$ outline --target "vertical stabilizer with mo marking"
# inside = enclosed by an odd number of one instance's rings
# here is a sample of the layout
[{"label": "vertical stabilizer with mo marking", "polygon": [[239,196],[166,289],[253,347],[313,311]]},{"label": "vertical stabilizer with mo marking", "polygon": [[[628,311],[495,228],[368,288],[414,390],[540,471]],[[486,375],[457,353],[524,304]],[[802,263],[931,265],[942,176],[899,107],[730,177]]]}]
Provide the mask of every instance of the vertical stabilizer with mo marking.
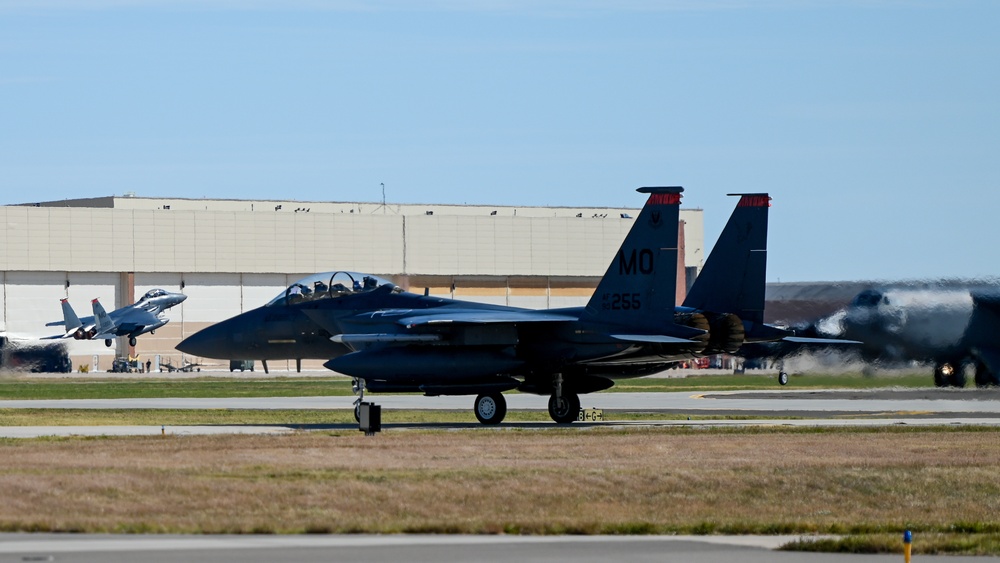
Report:
[{"label": "vertical stabilizer with mo marking", "polygon": [[679,208],[683,187],[644,187],[636,190],[650,195],[586,307],[581,320],[621,326],[643,331],[658,332],[673,325],[676,289]]},{"label": "vertical stabilizer with mo marking", "polygon": [[683,303],[685,307],[719,313],[729,313],[737,315],[741,320],[759,325],[763,324],[765,296],[768,215],[771,199],[767,193],[729,194],[740,196],[740,200]]}]

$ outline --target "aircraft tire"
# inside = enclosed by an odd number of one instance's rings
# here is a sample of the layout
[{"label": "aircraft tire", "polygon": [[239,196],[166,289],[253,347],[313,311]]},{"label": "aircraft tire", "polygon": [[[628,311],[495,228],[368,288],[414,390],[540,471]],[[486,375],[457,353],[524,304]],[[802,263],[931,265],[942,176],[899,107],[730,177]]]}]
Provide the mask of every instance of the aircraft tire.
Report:
[{"label": "aircraft tire", "polygon": [[558,397],[553,394],[550,398],[548,404],[548,409],[550,416],[556,423],[563,424],[568,424],[576,421],[579,415],[580,405],[579,395],[572,393],[564,393],[562,397]]},{"label": "aircraft tire", "polygon": [[958,368],[953,374],[950,382],[953,387],[960,388],[964,388],[966,385],[966,376],[964,368]]},{"label": "aircraft tire", "polygon": [[994,386],[1000,386],[1000,375],[990,372],[986,365],[981,361],[977,361],[975,364],[975,382],[977,387],[984,388]]},{"label": "aircraft tire", "polygon": [[953,369],[949,363],[940,363],[935,365],[934,372],[934,383],[936,387],[942,388],[952,386],[952,381],[951,374],[946,372]]},{"label": "aircraft tire", "polygon": [[778,381],[780,385],[784,386],[788,384],[789,378],[787,373],[788,372],[780,371],[778,375]]},{"label": "aircraft tire", "polygon": [[105,341],[106,347],[111,347],[113,344],[113,340],[111,339],[106,339]]},{"label": "aircraft tire", "polygon": [[501,393],[485,393],[477,396],[474,403],[474,411],[477,419],[484,425],[496,425],[503,421],[505,417],[507,408],[505,399]]},{"label": "aircraft tire", "polygon": [[356,422],[360,424],[361,417],[360,412],[360,404],[358,404],[354,406],[354,417],[356,421]]},{"label": "aircraft tire", "polygon": [[135,337],[130,337],[129,340],[129,345],[132,346],[136,346],[137,341]]}]

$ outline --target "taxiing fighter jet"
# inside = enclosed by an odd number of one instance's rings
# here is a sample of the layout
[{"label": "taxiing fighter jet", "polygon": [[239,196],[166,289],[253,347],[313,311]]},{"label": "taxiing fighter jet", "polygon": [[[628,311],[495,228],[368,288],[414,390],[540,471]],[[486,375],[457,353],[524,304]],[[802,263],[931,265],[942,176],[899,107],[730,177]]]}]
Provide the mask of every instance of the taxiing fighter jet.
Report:
[{"label": "taxiing fighter jet", "polygon": [[964,387],[966,383],[966,367],[974,368],[974,381],[980,387],[1000,385],[1000,291],[991,293],[972,291],[968,289],[929,289],[888,288],[865,290],[858,294],[846,308],[817,323],[814,328],[821,334],[864,341],[859,351],[867,361],[892,363],[916,361],[934,363],[934,384],[939,387]]},{"label": "taxiing fighter jet", "polygon": [[79,318],[67,300],[62,298],[61,303],[64,320],[47,323],[46,326],[65,326],[65,334],[46,337],[50,339],[65,338],[104,340],[108,347],[112,346],[114,338],[118,336],[129,336],[129,345],[136,346],[136,336],[154,331],[167,323],[169,319],[162,315],[163,311],[184,301],[187,296],[180,293],[173,293],[160,289],[152,289],[135,303],[108,313],[97,299],[92,300],[93,316]]},{"label": "taxiing fighter jet", "polygon": [[768,194],[742,194],[736,210],[683,307],[675,307],[679,204],[682,187],[639,188],[649,198],[586,307],[534,310],[452,300],[405,292],[385,280],[351,272],[324,273],[296,283],[268,304],[208,327],[179,343],[178,350],[196,356],[225,359],[327,358],[326,368],[354,377],[359,392],[422,392],[427,395],[475,395],[474,412],[482,424],[499,424],[507,411],[502,392],[512,390],[549,396],[549,414],[557,423],[575,421],[580,405],[579,395],[613,387],[615,379],[644,376],[664,370],[679,361],[716,353],[737,351],[745,341],[781,340],[791,334],[762,323]]}]

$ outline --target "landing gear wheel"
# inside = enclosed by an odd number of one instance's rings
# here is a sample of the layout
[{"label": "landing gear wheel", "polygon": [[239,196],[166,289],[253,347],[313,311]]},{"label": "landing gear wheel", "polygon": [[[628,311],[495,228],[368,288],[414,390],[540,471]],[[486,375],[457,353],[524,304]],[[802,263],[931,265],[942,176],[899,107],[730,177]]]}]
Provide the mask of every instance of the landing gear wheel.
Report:
[{"label": "landing gear wheel", "polygon": [[580,405],[580,401],[578,395],[574,393],[565,393],[561,396],[553,394],[550,398],[548,404],[548,410],[551,418],[556,422],[562,424],[568,424],[577,420],[579,415]]},{"label": "landing gear wheel", "polygon": [[986,365],[981,361],[977,361],[975,365],[975,382],[978,387],[982,388],[1000,385],[1000,375],[990,372]]},{"label": "landing gear wheel", "polygon": [[949,384],[949,377],[951,370],[951,366],[948,364],[939,364],[935,366],[934,373],[934,383],[936,387],[947,387]]},{"label": "landing gear wheel", "polygon": [[966,385],[966,375],[965,370],[963,365],[960,365],[953,375],[951,381],[951,385],[957,388],[964,388]]},{"label": "landing gear wheel", "polygon": [[110,348],[113,344],[113,340],[111,339],[106,339],[105,341],[105,345]]},{"label": "landing gear wheel", "polygon": [[935,386],[940,387],[947,387],[951,386],[959,388],[964,388],[966,383],[966,377],[964,367],[961,362],[946,362],[935,365],[934,378]]},{"label": "landing gear wheel", "polygon": [[783,386],[787,385],[789,378],[787,372],[781,371],[780,371],[778,375],[778,380],[779,384]]},{"label": "landing gear wheel", "polygon": [[135,346],[136,346],[137,341],[135,337],[130,337],[129,340],[129,345],[134,347]]},{"label": "landing gear wheel", "polygon": [[[360,378],[352,378],[352,392],[359,397],[354,401],[354,416],[357,422],[360,423],[361,416],[360,415],[360,410],[361,404],[364,400],[365,380]],[[265,374],[267,371],[267,366],[264,362]]]},{"label": "landing gear wheel", "polygon": [[479,422],[485,425],[495,425],[500,423],[505,418],[506,412],[506,401],[501,393],[486,393],[477,396],[474,403],[474,411]]}]

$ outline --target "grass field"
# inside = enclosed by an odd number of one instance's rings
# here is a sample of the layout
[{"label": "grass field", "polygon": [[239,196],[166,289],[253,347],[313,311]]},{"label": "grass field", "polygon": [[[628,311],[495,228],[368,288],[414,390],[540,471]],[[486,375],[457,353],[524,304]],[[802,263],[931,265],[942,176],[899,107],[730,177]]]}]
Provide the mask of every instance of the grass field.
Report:
[{"label": "grass field", "polygon": [[[247,379],[211,376],[181,379],[162,378],[152,374],[127,379],[74,376],[63,378],[33,378],[29,376],[0,376],[0,399],[49,399],[180,398],[345,396],[352,395],[350,379],[342,376],[312,377],[283,377]],[[779,387],[773,374],[750,374],[740,375],[695,375],[684,377],[654,377],[620,380],[607,392],[640,392],[802,389],[903,387],[908,388],[931,386],[931,374],[917,373],[896,374],[871,377],[856,373],[833,375],[811,375],[793,376],[788,387]]]},{"label": "grass field", "polygon": [[1000,486],[995,473],[1000,460],[1000,434],[989,429],[941,429],[909,430],[703,430],[699,429],[400,431],[368,438],[355,431],[297,433],[286,436],[216,436],[0,440],[3,468],[0,472],[0,530],[17,531],[232,533],[552,533],[839,534],[849,538],[819,546],[825,550],[896,550],[903,529],[914,530],[916,552],[994,553],[1000,526]]},{"label": "grass field", "polygon": [[[465,430],[398,430],[367,438],[355,430],[293,432],[284,436],[184,436],[112,438],[53,438],[0,440],[0,529],[10,531],[233,533],[431,532],[436,533],[665,533],[836,534],[843,539],[795,543],[787,548],[863,552],[900,552],[903,529],[915,531],[914,553],[1000,554],[1000,431],[984,427],[900,429],[772,429],[642,428],[536,429],[502,427]],[[345,378],[66,380],[0,377],[0,398],[297,396],[351,393]],[[0,425],[115,424],[351,424],[350,411],[112,410],[2,409]],[[731,389],[780,389],[770,376],[712,376],[680,378],[649,378],[622,382],[627,391],[697,391]],[[849,375],[794,378],[790,387],[864,387],[877,378]],[[429,416],[440,422],[473,422],[471,412],[386,412],[385,423]],[[883,387],[927,387],[928,375],[881,378]],[[529,420],[548,421],[546,412],[511,412],[507,420]]]}]

